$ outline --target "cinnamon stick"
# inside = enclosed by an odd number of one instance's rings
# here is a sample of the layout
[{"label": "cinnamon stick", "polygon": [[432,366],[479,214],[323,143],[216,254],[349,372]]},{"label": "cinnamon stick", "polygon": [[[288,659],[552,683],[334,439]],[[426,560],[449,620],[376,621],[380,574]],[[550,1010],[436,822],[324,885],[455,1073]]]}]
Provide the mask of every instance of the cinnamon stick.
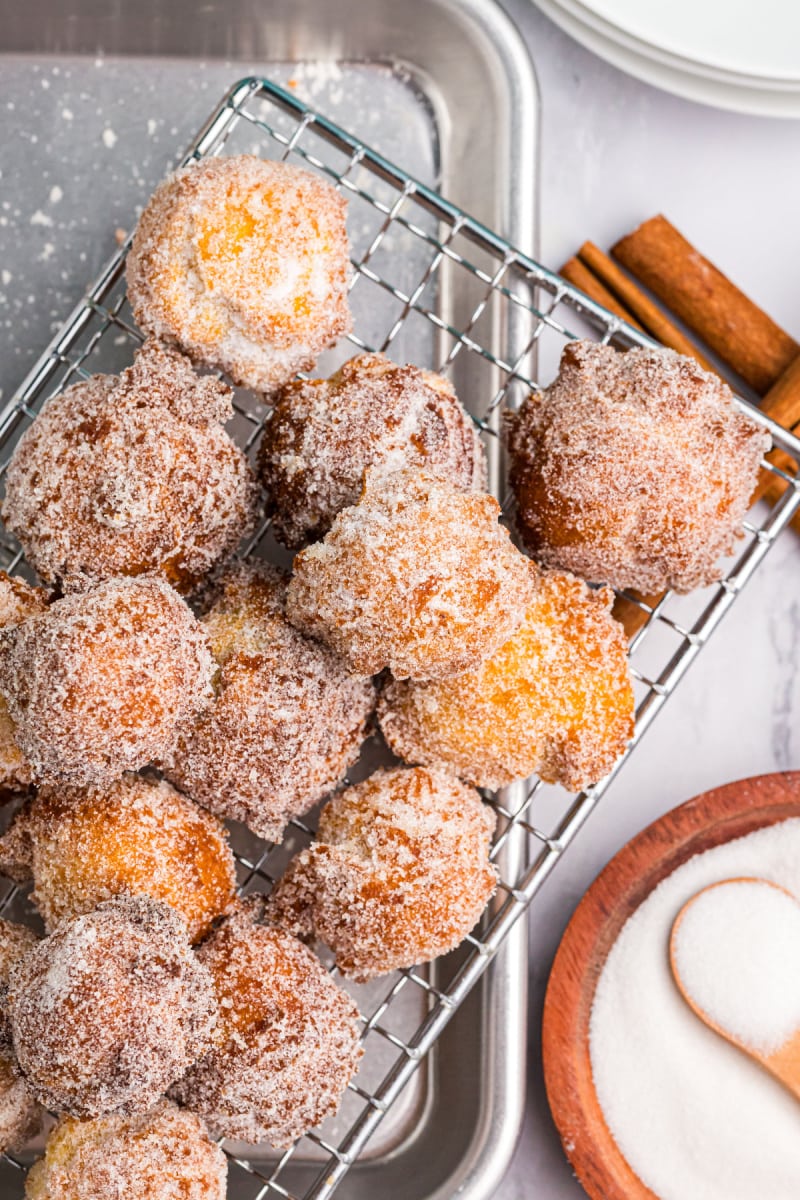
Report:
[{"label": "cinnamon stick", "polygon": [[694,357],[705,369],[714,370],[711,364],[698,349],[650,298],[646,296],[624,272],[592,242],[586,241],[578,252],[578,257],[625,306],[636,316],[648,333],[663,344],[684,355]]},{"label": "cinnamon stick", "polygon": [[586,294],[589,298],[600,304],[638,329],[643,330],[642,326],[628,309],[624,307],[599,279],[577,256],[572,256],[560,269],[559,274],[569,282]]},{"label": "cinnamon stick", "polygon": [[760,394],[766,393],[800,353],[800,345],[687,241],[663,215],[657,215],[612,246],[612,255],[658,297],[738,374]]}]

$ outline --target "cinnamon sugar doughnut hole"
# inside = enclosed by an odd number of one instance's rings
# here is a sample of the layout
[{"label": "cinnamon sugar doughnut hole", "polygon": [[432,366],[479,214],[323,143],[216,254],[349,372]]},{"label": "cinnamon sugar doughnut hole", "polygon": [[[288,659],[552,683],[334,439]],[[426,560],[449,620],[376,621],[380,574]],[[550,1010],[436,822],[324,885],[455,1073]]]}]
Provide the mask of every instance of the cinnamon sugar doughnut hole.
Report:
[{"label": "cinnamon sugar doughnut hole", "polygon": [[7,1013],[8,978],[14,965],[33,949],[39,939],[31,928],[0,918],[0,1153],[20,1149],[40,1131],[45,1111],[31,1093],[26,1082],[21,1076],[12,1048],[11,1031]]},{"label": "cinnamon sugar doughnut hole", "polygon": [[176,786],[219,816],[243,821],[255,834],[273,841],[281,840],[287,820],[305,812],[334,787],[357,758],[374,707],[375,692],[371,682],[355,678],[336,655],[291,627],[285,616],[286,577],[266,564],[239,563],[220,578],[217,599],[203,620],[217,666],[214,703],[183,731],[174,755],[164,768]]},{"label": "cinnamon sugar doughnut hole", "polygon": [[184,356],[151,340],[138,351],[133,365],[118,377],[96,375],[51,398],[16,447],[7,471],[3,519],[22,544],[29,562],[47,583],[81,587],[117,576],[159,572],[181,592],[189,592],[222,559],[229,555],[254,524],[258,491],[251,467],[222,427],[233,415],[230,389],[211,376],[199,377]]},{"label": "cinnamon sugar doughnut hole", "polygon": [[244,155],[208,159],[177,171],[158,187],[140,217],[127,260],[128,296],[139,328],[179,347],[195,361],[222,368],[236,384],[270,394],[299,371],[311,369],[318,355],[352,328],[347,299],[350,270],[344,199],[323,178],[292,165]]},{"label": "cinnamon sugar doughnut hole", "polygon": [[[16,727],[4,698],[0,695],[0,803],[19,792],[24,792],[33,781],[32,769],[17,743]],[[19,578],[9,576],[6,572],[0,571],[0,629],[8,628],[45,611],[49,602],[44,589],[32,587]]]},{"label": "cinnamon sugar doughnut hole", "polygon": [[474,926],[495,889],[498,875],[488,856],[496,817],[475,790],[443,770],[418,768],[381,769],[361,784],[350,786],[332,798],[322,811],[316,843],[293,858],[270,899],[271,913],[280,925],[301,937],[315,936],[332,950],[344,976],[360,981],[430,960],[455,948]]},{"label": "cinnamon sugar doughnut hole", "polygon": [[200,1118],[162,1099],[149,1112],[132,1116],[112,1115],[85,1121],[63,1116],[48,1138],[43,1158],[32,1166],[26,1182],[26,1200],[158,1200],[226,1200],[227,1163],[223,1151],[210,1140]]},{"label": "cinnamon sugar doughnut hole", "polygon": [[17,813],[6,835],[0,841],[0,868],[17,879],[34,878],[33,899],[49,931],[62,920],[86,913],[117,894],[146,895],[169,904],[186,919],[191,941],[198,941],[235,900],[235,865],[225,829],[217,819],[166,783],[130,774],[103,788],[45,787]]},{"label": "cinnamon sugar doughnut hole", "polygon": [[339,513],[324,540],[298,553],[287,595],[287,616],[298,627],[344,656],[358,674],[373,675],[388,667],[397,678],[443,679],[473,668],[502,645],[522,621],[533,565],[513,547],[506,530],[498,524],[499,504],[488,494],[464,493],[437,475],[410,469],[389,473],[368,472],[362,499]]},{"label": "cinnamon sugar doughnut hole", "polygon": [[326,535],[338,511],[359,501],[366,470],[372,466],[391,471],[407,465],[437,472],[465,491],[486,488],[486,462],[476,427],[459,402],[448,379],[411,365],[398,366],[381,354],[362,354],[348,361],[328,380],[305,380],[288,383],[278,395],[259,450],[259,465],[277,538],[293,550]]},{"label": "cinnamon sugar doughnut hole", "polygon": [[537,772],[545,780],[577,791],[601,778],[612,768],[634,731],[634,695],[627,663],[627,643],[623,627],[611,617],[612,593],[607,589],[592,592],[582,581],[561,572],[542,572],[532,588],[524,622],[507,642],[478,668],[452,680],[424,683],[389,681],[379,701],[379,723],[390,748],[403,760],[449,769],[475,785],[495,790]]},{"label": "cinnamon sugar doughnut hole", "polygon": [[108,581],[87,594],[73,594],[54,602],[48,610],[0,633],[0,690],[16,728],[15,737],[36,781],[65,780],[78,785],[112,783],[124,770],[135,770],[170,753],[176,741],[179,725],[199,712],[211,699],[212,661],[205,634],[185,602],[160,577],[145,576]]},{"label": "cinnamon sugar doughnut hole", "polygon": [[565,347],[557,379],[541,393],[531,395],[509,422],[510,480],[518,505],[517,525],[527,548],[542,565],[566,569],[590,580],[652,593],[671,588],[683,593],[721,578],[720,558],[731,551],[757,481],[760,461],[770,445],[769,434],[736,407],[730,388],[715,375],[703,370],[694,360],[663,349],[633,349],[624,353],[592,342],[575,342]]},{"label": "cinnamon sugar doughnut hole", "polygon": [[219,1006],[220,1019],[213,1047],[173,1089],[171,1094],[186,1107],[201,1114],[218,1133],[250,1142],[265,1140],[282,1149],[336,1111],[361,1056],[356,1005],[337,985],[309,949],[283,931],[256,923],[242,912],[231,917],[200,948],[197,955],[212,977]]},{"label": "cinnamon sugar doughnut hole", "polygon": [[216,1020],[216,1004],[208,972],[191,952],[184,920],[167,905],[143,897],[120,896],[105,902],[89,913],[63,922],[11,968],[8,1001],[14,1048],[20,1067],[34,1095],[49,1108],[82,1117],[145,1111],[207,1048]]}]

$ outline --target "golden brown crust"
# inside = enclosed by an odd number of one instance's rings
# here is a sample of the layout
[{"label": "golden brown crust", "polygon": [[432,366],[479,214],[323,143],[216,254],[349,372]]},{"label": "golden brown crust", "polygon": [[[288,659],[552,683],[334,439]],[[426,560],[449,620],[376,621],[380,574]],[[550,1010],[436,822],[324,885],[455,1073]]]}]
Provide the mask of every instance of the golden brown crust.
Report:
[{"label": "golden brown crust", "polygon": [[368,473],[361,502],[340,512],[324,541],[311,546],[297,555],[287,597],[288,618],[304,632],[321,639],[345,657],[359,674],[372,675],[388,667],[397,678],[442,679],[475,667],[502,644],[521,622],[533,567],[511,544],[507,531],[498,524],[499,505],[486,494],[464,493],[437,476],[409,469],[387,474]]},{"label": "golden brown crust", "polygon": [[221,560],[231,553],[255,522],[258,488],[247,460],[222,427],[232,415],[231,391],[212,376],[197,376],[185,357],[150,340],[138,351],[133,365],[118,377],[97,375],[50,399],[16,447],[7,471],[3,517],[9,529],[19,537],[29,562],[48,583],[82,587],[111,577],[159,572],[181,592],[189,592]]},{"label": "golden brown crust", "polygon": [[235,383],[269,394],[299,371],[311,369],[318,354],[351,329],[347,298],[349,268],[344,199],[320,176],[288,164],[242,155],[228,158],[211,158],[175,172],[155,190],[140,219],[127,260],[128,296],[138,324],[146,332],[177,345],[195,361],[223,368]]},{"label": "golden brown crust", "polygon": [[130,774],[103,788],[47,787],[17,813],[7,833],[0,841],[0,867],[18,879],[23,870],[35,883],[32,897],[50,931],[61,921],[90,911],[101,902],[121,893],[146,895],[169,904],[186,920],[192,942],[204,937],[215,920],[228,910],[235,898],[235,864],[222,823],[166,783]]},{"label": "golden brown crust", "polygon": [[219,579],[217,599],[203,620],[217,665],[214,703],[194,722],[184,728],[175,753],[165,767],[168,777],[180,788],[217,815],[243,821],[259,836],[280,841],[287,820],[305,812],[336,785],[358,756],[374,706],[375,692],[371,682],[355,678],[342,660],[289,625],[284,613],[286,579],[280,572],[263,564],[239,563]]},{"label": "golden brown crust", "polygon": [[411,365],[398,366],[381,354],[362,354],[348,361],[328,380],[307,380],[290,382],[278,395],[259,450],[259,466],[278,539],[293,549],[325,536],[339,510],[358,501],[367,469],[395,470],[410,466],[442,474],[451,484],[466,491],[486,488],[485,456],[476,427],[460,404],[449,380]]},{"label": "golden brown crust", "polygon": [[16,739],[37,780],[67,780],[76,784],[102,784],[115,780],[124,770],[135,770],[172,752],[179,726],[211,700],[212,661],[205,634],[184,601],[159,577],[110,580],[85,595],[77,594],[55,601],[47,611],[0,633],[0,689],[16,727]]},{"label": "golden brown crust", "polygon": [[439,769],[399,768],[378,771],[363,783],[342,790],[323,809],[316,843],[293,859],[269,900],[273,919],[296,934],[317,937],[333,950],[340,971],[359,982],[395,969],[430,961],[458,945],[474,926],[496,887],[497,875],[487,856],[496,817],[475,790]]},{"label": "golden brown crust", "polygon": [[253,1142],[265,1139],[282,1149],[337,1110],[342,1095],[361,1057],[355,1003],[335,984],[316,957],[296,939],[279,930],[254,923],[243,912],[227,920],[197,952],[212,977],[219,1005],[220,1021],[213,1048],[179,1082],[171,1093],[184,1105],[202,1114],[213,1128],[226,1135]]},{"label": "golden brown crust", "polygon": [[478,786],[496,789],[535,773],[576,791],[598,780],[611,769],[633,733],[634,696],[627,661],[627,644],[623,628],[611,617],[612,594],[607,590],[591,592],[583,582],[560,572],[542,572],[531,593],[525,620],[504,646],[480,667],[453,680],[431,683],[388,682],[379,703],[379,724],[392,750],[405,760],[449,769]]},{"label": "golden brown crust", "polygon": [[651,593],[670,587],[682,593],[720,578],[720,558],[731,551],[756,483],[760,460],[771,442],[762,428],[735,407],[729,387],[690,359],[664,349],[633,349],[624,353],[590,342],[576,342],[565,348],[557,378],[543,393],[532,395],[509,421],[510,479],[518,505],[517,523],[526,546],[542,565],[563,568],[590,580]]},{"label": "golden brown crust", "polygon": [[227,1162],[221,1149],[210,1141],[204,1123],[194,1114],[181,1110],[167,1100],[160,1100],[148,1113],[131,1116],[114,1115],[83,1121],[63,1116],[49,1136],[43,1157],[30,1170],[26,1184],[26,1200],[121,1200],[202,1200],[226,1200]]}]

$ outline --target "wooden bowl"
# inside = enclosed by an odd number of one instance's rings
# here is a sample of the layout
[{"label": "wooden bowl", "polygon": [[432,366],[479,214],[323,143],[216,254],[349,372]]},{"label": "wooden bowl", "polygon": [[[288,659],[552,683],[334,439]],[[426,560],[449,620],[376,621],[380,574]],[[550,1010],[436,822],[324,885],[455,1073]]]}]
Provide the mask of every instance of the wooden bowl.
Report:
[{"label": "wooden bowl", "polygon": [[799,771],[760,776],[714,788],[669,812],[637,835],[611,860],[584,895],[565,932],[554,961],[545,998],[542,1035],[545,1083],[550,1107],[566,1153],[582,1186],[593,1200],[659,1200],[629,1167],[607,1128],[594,1087],[589,1054],[589,1020],[596,986],[607,956],[627,919],[664,878],[694,855],[787,818],[800,816],[800,775]]}]

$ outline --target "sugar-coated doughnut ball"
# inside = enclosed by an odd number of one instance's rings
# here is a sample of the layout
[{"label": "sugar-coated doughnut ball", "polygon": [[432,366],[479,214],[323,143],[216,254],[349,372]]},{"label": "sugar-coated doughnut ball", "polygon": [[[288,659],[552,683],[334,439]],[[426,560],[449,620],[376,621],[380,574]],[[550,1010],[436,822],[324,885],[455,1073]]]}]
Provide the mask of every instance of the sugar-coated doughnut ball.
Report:
[{"label": "sugar-coated doughnut ball", "polygon": [[409,465],[441,473],[450,483],[466,491],[486,488],[485,455],[476,427],[459,402],[450,382],[441,376],[410,365],[398,366],[381,354],[362,354],[348,361],[330,380],[305,380],[288,383],[278,394],[260,446],[259,464],[277,537],[293,549],[325,536],[339,510],[358,501],[367,468],[395,470]]},{"label": "sugar-coated doughnut ball", "polygon": [[721,575],[720,558],[731,551],[757,481],[760,460],[770,445],[768,433],[736,407],[729,386],[691,359],[663,349],[633,349],[623,353],[593,342],[576,342],[564,349],[557,379],[543,392],[531,395],[509,422],[510,479],[518,507],[518,528],[527,547],[540,564],[572,571],[587,579],[653,594],[668,587],[683,592],[715,582]]},{"label": "sugar-coated doughnut ball", "polygon": [[315,936],[334,952],[339,970],[358,982],[400,968],[428,961],[455,948],[472,929],[496,887],[497,875],[488,855],[496,817],[474,789],[437,768],[398,768],[378,771],[362,783],[348,787],[334,797],[322,811],[316,843],[293,858],[275,890],[270,904],[276,921],[299,936]]},{"label": "sugar-coated doughnut ball", "polygon": [[[5,700],[0,694],[0,802],[16,792],[25,791],[32,781],[31,767],[18,745],[15,724],[11,717]],[[47,609],[47,596],[43,589],[31,587],[21,579],[9,576],[6,572],[0,571],[0,628],[9,628]]]},{"label": "sugar-coated doughnut ball", "polygon": [[221,1017],[213,1047],[174,1088],[171,1094],[188,1108],[204,1116],[214,1131],[250,1142],[265,1140],[282,1149],[337,1110],[343,1092],[355,1071],[361,1054],[356,1005],[334,982],[310,950],[285,932],[256,923],[242,912],[225,921],[199,949],[198,956],[213,979]]},{"label": "sugar-coated doughnut ball", "polygon": [[26,1200],[208,1200],[226,1200],[227,1163],[223,1151],[211,1141],[201,1119],[162,1098],[149,1112],[126,1117],[118,1114],[82,1121],[68,1116],[62,1117],[48,1138],[43,1157],[31,1168],[26,1183]]},{"label": "sugar-coated doughnut ball", "polygon": [[235,864],[223,825],[212,815],[165,783],[128,773],[114,783],[100,787],[46,786],[17,813],[8,832],[0,841],[0,868],[15,878],[33,878],[35,889],[32,897],[50,931],[62,920],[90,911],[101,902],[121,893],[146,895],[169,904],[185,918],[192,942],[202,938],[235,899]]},{"label": "sugar-coated doughnut ball", "polygon": [[627,644],[623,627],[611,617],[612,593],[607,589],[593,592],[577,578],[560,572],[542,572],[532,592],[523,624],[501,648],[477,669],[452,680],[428,683],[388,682],[379,704],[379,724],[393,752],[407,761],[447,768],[476,785],[496,789],[538,772],[546,780],[577,790],[597,781],[611,769],[633,733],[634,696],[626,658]]},{"label": "sugar-coated doughnut ball", "polygon": [[319,353],[349,331],[351,322],[347,301],[349,249],[345,225],[345,200],[321,177],[292,165],[242,155],[208,159],[177,171],[157,188],[140,218],[127,261],[128,296],[138,325],[146,332],[177,345],[195,361],[222,368],[235,383],[269,394],[299,371],[311,369]]},{"label": "sugar-coated doughnut ball", "polygon": [[49,400],[17,445],[7,471],[3,517],[9,529],[19,537],[28,560],[46,582],[68,586],[124,575],[158,572],[181,591],[189,591],[234,548],[254,523],[257,489],[251,468],[222,426],[232,416],[231,391],[213,376],[198,377],[186,357],[151,340],[138,351],[134,364],[118,377],[96,375]]},{"label": "sugar-coated doughnut ball", "polygon": [[203,621],[217,665],[214,702],[183,733],[166,772],[179,788],[218,815],[243,821],[259,836],[280,841],[287,820],[303,813],[334,787],[357,758],[376,699],[372,683],[356,678],[333,652],[308,638],[289,625],[284,612],[286,578],[265,564],[239,563],[220,579],[217,599]]},{"label": "sugar-coated doughnut ball", "polygon": [[90,913],[63,922],[10,970],[8,1001],[14,1051],[33,1094],[49,1108],[84,1117],[146,1110],[207,1048],[216,1019],[216,1003],[209,974],[191,951],[185,921],[171,907],[143,896],[120,896],[102,903]]},{"label": "sugar-coated doughnut ball", "polygon": [[324,540],[305,549],[296,557],[287,599],[288,618],[305,632],[322,640],[347,659],[355,671],[367,676],[388,667],[397,678],[441,679],[477,666],[509,637],[522,621],[532,565],[512,545],[506,530],[498,524],[499,506],[490,495],[462,492],[438,476],[408,469],[392,473],[368,473],[362,500],[340,512]]},{"label": "sugar-coated doughnut ball", "polygon": [[187,605],[162,578],[145,576],[108,581],[87,594],[73,594],[54,602],[47,611],[0,633],[0,690],[16,728],[16,740],[37,781],[63,779],[78,784],[113,782],[124,770],[136,770],[172,752],[180,724],[193,717],[211,700],[212,660],[205,633]]},{"label": "sugar-coated doughnut ball", "polygon": [[0,1153],[20,1150],[41,1131],[45,1111],[32,1094],[25,1080],[21,1076],[12,1055],[2,1050],[0,1054]]}]

